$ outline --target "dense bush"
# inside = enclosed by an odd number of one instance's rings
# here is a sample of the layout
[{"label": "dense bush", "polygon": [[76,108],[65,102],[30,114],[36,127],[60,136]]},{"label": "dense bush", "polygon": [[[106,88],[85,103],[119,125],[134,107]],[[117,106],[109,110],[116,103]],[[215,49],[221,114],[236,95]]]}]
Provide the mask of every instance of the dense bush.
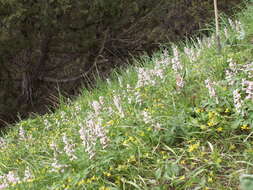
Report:
[{"label": "dense bush", "polygon": [[[212,20],[213,10],[212,0],[180,0],[176,1],[168,0],[88,0],[84,1],[70,0],[0,0],[0,86],[1,90],[0,97],[0,115],[6,120],[5,116],[17,111],[23,113],[31,111],[29,107],[37,108],[46,103],[45,99],[50,94],[55,92],[54,88],[58,85],[69,93],[80,85],[80,81],[95,70],[104,73],[114,66],[123,64],[122,62],[130,53],[135,55],[143,51],[151,51],[162,42],[176,40],[185,36],[190,36],[206,23]],[[233,6],[240,2],[240,0],[221,0],[219,7],[224,11],[230,12]]]}]

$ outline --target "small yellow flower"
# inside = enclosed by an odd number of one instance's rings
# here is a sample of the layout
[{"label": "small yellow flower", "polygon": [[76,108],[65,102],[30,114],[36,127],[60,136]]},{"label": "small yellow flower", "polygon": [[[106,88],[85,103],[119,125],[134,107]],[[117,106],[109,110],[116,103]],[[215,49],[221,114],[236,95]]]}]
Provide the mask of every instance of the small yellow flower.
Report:
[{"label": "small yellow flower", "polygon": [[188,149],[188,152],[192,152],[199,148],[200,144],[199,141],[198,143],[190,145]]},{"label": "small yellow flower", "polygon": [[185,165],[186,164],[185,160],[182,160],[181,159],[180,164]]},{"label": "small yellow flower", "polygon": [[179,180],[185,180],[185,176],[184,175],[180,177]]},{"label": "small yellow flower", "polygon": [[220,127],[218,129],[217,127],[217,132],[220,132],[224,130],[222,129],[224,128]]},{"label": "small yellow flower", "polygon": [[211,121],[206,124],[209,124],[207,125],[211,127],[216,125],[215,124],[213,121],[212,121]]},{"label": "small yellow flower", "polygon": [[145,135],[145,134],[142,130],[140,133],[140,136],[144,137]]},{"label": "small yellow flower", "polygon": [[242,125],[241,128],[241,130],[250,130],[250,127],[249,126],[245,124],[246,125]]},{"label": "small yellow flower", "polygon": [[103,175],[107,177],[110,177],[112,175],[108,172],[103,172]]},{"label": "small yellow flower", "polygon": [[213,181],[212,177],[208,177],[208,182],[213,182]]},{"label": "small yellow flower", "polygon": [[229,113],[231,111],[227,108],[226,107],[225,113]]},{"label": "small yellow flower", "polygon": [[101,190],[110,190],[110,188],[103,186],[102,186],[98,189]]},{"label": "small yellow flower", "polygon": [[199,127],[203,130],[206,130],[208,127],[206,125],[202,125]]},{"label": "small yellow flower", "polygon": [[200,113],[204,111],[203,110],[199,108],[198,107],[195,111],[196,113]]},{"label": "small yellow flower", "polygon": [[84,179],[78,182],[78,186],[80,186],[84,184],[85,184],[86,181]]},{"label": "small yellow flower", "polygon": [[230,144],[229,150],[233,150],[237,147],[236,146],[232,144],[231,146]]}]

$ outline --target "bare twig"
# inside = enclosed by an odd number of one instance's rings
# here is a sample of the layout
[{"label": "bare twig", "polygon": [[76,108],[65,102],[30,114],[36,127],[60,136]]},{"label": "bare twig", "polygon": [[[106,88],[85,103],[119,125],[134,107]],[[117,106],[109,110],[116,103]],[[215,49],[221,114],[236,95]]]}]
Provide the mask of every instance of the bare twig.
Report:
[{"label": "bare twig", "polygon": [[218,9],[217,0],[214,0],[214,8],[215,16],[216,30],[216,34],[217,46],[218,50],[217,48],[219,54],[221,54],[221,44],[219,32],[219,20]]}]

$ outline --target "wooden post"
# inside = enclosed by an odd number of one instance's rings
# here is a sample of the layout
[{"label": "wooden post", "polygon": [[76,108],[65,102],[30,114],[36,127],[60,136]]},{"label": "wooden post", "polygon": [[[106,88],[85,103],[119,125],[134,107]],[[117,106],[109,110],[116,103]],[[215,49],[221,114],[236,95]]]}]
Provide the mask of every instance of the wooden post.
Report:
[{"label": "wooden post", "polygon": [[217,50],[220,55],[221,53],[221,44],[219,30],[219,18],[218,9],[217,0],[214,0],[214,8],[215,16],[216,30],[216,34],[217,46]]}]

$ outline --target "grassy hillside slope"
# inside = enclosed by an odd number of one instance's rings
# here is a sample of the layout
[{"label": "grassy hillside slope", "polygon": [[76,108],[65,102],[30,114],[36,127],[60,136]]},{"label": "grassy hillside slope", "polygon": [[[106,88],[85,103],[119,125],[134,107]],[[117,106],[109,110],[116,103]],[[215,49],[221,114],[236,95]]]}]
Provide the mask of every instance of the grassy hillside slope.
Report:
[{"label": "grassy hillside slope", "polygon": [[62,104],[57,113],[22,121],[0,138],[0,189],[71,190],[86,189],[90,190],[145,189],[159,190],[212,189],[219,190],[238,189],[240,175],[242,183],[250,177],[242,174],[253,174],[253,48],[253,6],[249,5],[238,17],[239,21],[223,20],[224,29],[222,33],[222,55],[217,54],[214,36],[200,40],[192,40],[156,53],[151,58],[143,56],[136,65],[119,74],[115,73],[113,77],[106,82],[98,81],[98,88],[91,92],[84,90],[82,94],[76,101]]}]

